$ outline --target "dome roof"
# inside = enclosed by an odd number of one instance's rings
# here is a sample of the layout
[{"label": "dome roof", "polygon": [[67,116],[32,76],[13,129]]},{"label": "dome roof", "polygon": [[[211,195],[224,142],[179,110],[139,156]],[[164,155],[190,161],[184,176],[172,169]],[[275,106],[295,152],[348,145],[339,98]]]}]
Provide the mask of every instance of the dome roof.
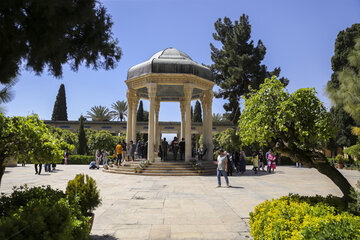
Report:
[{"label": "dome roof", "polygon": [[213,80],[213,76],[209,68],[199,64],[194,61],[185,53],[174,48],[167,48],[156,53],[148,60],[144,62],[131,67],[128,71],[127,80],[152,73],[162,73],[167,74],[171,73],[178,74],[192,74],[203,78],[209,80]]}]

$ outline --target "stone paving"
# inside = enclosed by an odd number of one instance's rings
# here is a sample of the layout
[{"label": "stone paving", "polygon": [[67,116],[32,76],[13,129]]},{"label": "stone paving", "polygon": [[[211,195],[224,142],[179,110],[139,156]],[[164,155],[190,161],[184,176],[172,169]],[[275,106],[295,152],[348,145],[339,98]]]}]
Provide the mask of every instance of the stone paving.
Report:
[{"label": "stone paving", "polygon": [[[24,167],[7,168],[2,180],[0,191],[6,193],[10,193],[13,186],[27,184],[31,186],[47,185],[64,190],[68,180],[73,179],[77,173],[87,173],[95,179],[99,187],[102,199],[102,204],[95,212],[95,219],[91,234],[91,239],[247,239],[251,239],[249,232],[249,212],[253,211],[255,206],[267,199],[275,198],[292,193],[307,195],[319,194],[323,195],[332,194],[341,196],[340,190],[325,176],[319,173],[314,169],[298,168],[287,166],[279,166],[274,174],[260,173],[256,175],[250,170],[250,165],[244,175],[230,177],[231,188],[216,188],[217,184],[216,176],[194,176],[182,177],[125,175],[104,173],[100,170],[90,170],[84,165],[58,165],[56,172],[50,173],[43,172],[40,176],[34,174],[34,165],[28,165]],[[360,178],[360,172],[348,170],[341,170],[353,186]]]}]

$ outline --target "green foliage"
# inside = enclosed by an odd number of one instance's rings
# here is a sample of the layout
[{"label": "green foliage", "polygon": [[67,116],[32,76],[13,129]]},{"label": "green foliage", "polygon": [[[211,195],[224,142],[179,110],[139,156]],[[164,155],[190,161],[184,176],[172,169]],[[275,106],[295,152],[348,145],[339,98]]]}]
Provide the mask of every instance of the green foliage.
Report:
[{"label": "green foliage", "polygon": [[111,135],[110,131],[102,130],[101,131],[97,131],[96,133],[89,136],[88,143],[89,148],[91,151],[98,150],[105,150],[109,152],[113,152],[119,140],[119,137]]},{"label": "green foliage", "polygon": [[250,219],[251,233],[254,239],[356,239],[360,238],[360,217],[352,215],[347,212],[343,212],[331,205],[335,202],[341,202],[340,198],[332,197],[325,199],[319,196],[313,197],[300,197],[296,195],[283,197],[279,199],[264,202],[255,207],[255,211],[250,214]]},{"label": "green foliage", "polygon": [[78,199],[81,211],[83,215],[85,215],[93,210],[101,204],[101,200],[99,192],[97,188],[95,180],[87,175],[81,174],[77,174],[74,179],[69,181],[66,189],[66,193],[69,199],[70,203],[74,203]]},{"label": "green foliage", "polygon": [[343,164],[349,160],[347,159],[343,156],[344,155],[339,154],[335,157],[335,161],[339,164]]},{"label": "green foliage", "polygon": [[193,117],[192,122],[202,122],[202,110],[200,102],[197,100],[195,104],[194,114]]},{"label": "green foliage", "polygon": [[84,118],[81,114],[79,121],[80,121],[79,125],[79,129],[77,138],[78,140],[78,144],[77,153],[81,155],[82,155],[86,154],[88,149],[87,148],[87,140],[84,128]]},{"label": "green foliage", "polygon": [[145,118],[143,106],[143,104],[142,100],[140,100],[138,108],[136,117],[137,119],[137,121],[142,122],[147,121],[147,118]]},{"label": "green foliage", "polygon": [[67,121],[68,119],[67,112],[66,97],[64,84],[61,84],[57,94],[56,99],[53,110],[52,117],[51,121]]},{"label": "green foliage", "polygon": [[213,134],[213,138],[214,148],[217,149],[221,147],[225,150],[229,152],[230,151],[240,150],[241,149],[241,145],[240,138],[236,133],[236,130],[232,128],[228,128],[228,129],[214,135]]},{"label": "green foliage", "polygon": [[357,163],[359,163],[360,159],[360,143],[357,144],[352,146],[346,149],[344,149],[344,153],[349,155],[354,158],[354,162]]},{"label": "green foliage", "polygon": [[330,97],[334,103],[343,107],[345,111],[351,115],[356,122],[360,123],[360,87],[359,83],[360,79],[360,29],[358,38],[354,47],[350,52],[348,56],[348,63],[341,69],[337,73],[337,85],[335,88],[329,81],[327,89]]},{"label": "green foliage", "polygon": [[[251,36],[251,27],[248,16],[243,14],[238,21],[232,22],[229,18],[219,19],[214,23],[216,32],[212,34],[215,41],[219,41],[222,45],[221,49],[216,48],[213,44],[210,43],[211,51],[211,59],[215,63],[211,65],[211,69],[214,75],[216,84],[221,88],[215,95],[218,98],[222,98],[228,100],[224,105],[224,109],[231,114],[229,117],[235,125],[240,117],[240,105],[239,103],[241,96],[248,94],[250,89],[258,89],[260,84],[263,83],[264,79],[273,75],[279,76],[280,72],[280,68],[275,68],[272,72],[268,72],[266,66],[261,63],[266,53],[266,48],[260,39],[255,47],[253,40],[250,40]],[[279,79],[287,86],[288,80],[284,78]]]},{"label": "green foliage", "polygon": [[95,106],[90,109],[90,111],[87,111],[87,117],[91,118],[93,122],[94,121],[109,121],[112,119],[112,115],[110,111],[107,107],[99,105],[100,106]]},{"label": "green foliage", "polygon": [[91,161],[95,161],[95,156],[93,155],[85,156],[87,155],[69,155],[68,164],[82,164],[86,165],[90,164]]},{"label": "green foliage", "polygon": [[353,201],[349,203],[349,211],[356,215],[360,216],[360,179],[357,183],[356,188],[352,189],[351,196],[353,200]]},{"label": "green foliage", "polygon": [[12,89],[12,88],[17,82],[17,80],[16,79],[12,79],[11,81],[5,84],[1,84],[0,82],[0,113],[5,113],[6,108],[2,106],[2,104],[10,102],[13,99],[14,95]]},{"label": "green foliage", "polygon": [[0,113],[0,180],[3,174],[5,161],[11,157],[15,157],[15,159],[22,159],[27,162],[36,163],[60,163],[63,158],[63,153],[62,148],[69,145],[55,137],[49,130],[43,122],[39,119],[37,115],[25,117],[5,117]]},{"label": "green foliage", "polygon": [[61,142],[61,149],[63,150],[68,149],[71,153],[78,145],[78,141],[75,133],[71,132],[70,130],[58,128],[53,127],[49,125],[47,125],[47,127],[52,135]]},{"label": "green foliage", "polygon": [[0,198],[0,230],[0,239],[65,239],[87,239],[90,231],[89,219],[82,215],[79,209],[77,201],[71,206],[63,191],[50,189],[50,186],[35,187],[29,188],[25,185],[18,188],[15,187],[13,192],[9,197],[3,194]]},{"label": "green foliage", "polygon": [[334,134],[335,130],[324,106],[316,96],[314,89],[305,88],[299,89],[290,95],[285,91],[282,83],[273,76],[271,79],[266,79],[258,91],[253,93],[248,99],[245,99],[244,109],[239,122],[240,136],[242,142],[247,145],[254,143],[258,143],[261,145],[266,145],[280,139],[284,142],[294,144],[298,148],[306,150],[310,150],[329,140]]},{"label": "green foliage", "polygon": [[111,111],[111,115],[112,114],[114,119],[119,119],[117,120],[123,121],[127,115],[128,106],[126,101],[121,101],[119,100],[117,101],[111,105],[111,109],[112,107],[113,111]]},{"label": "green foliage", "polygon": [[62,77],[62,64],[69,63],[73,71],[77,71],[82,62],[88,67],[92,66],[94,69],[103,68],[107,70],[115,67],[116,62],[120,60],[121,54],[121,49],[117,46],[118,42],[113,36],[111,30],[113,23],[110,16],[100,2],[94,0],[84,1],[74,1],[76,0],[49,2],[51,1],[35,1],[25,0],[23,1],[1,1],[0,8],[0,14],[2,18],[0,25],[0,51],[1,55],[0,66],[1,83],[8,83],[19,75],[20,71],[20,66],[24,66],[38,74],[42,73],[44,69],[48,69],[49,73],[56,77]]}]

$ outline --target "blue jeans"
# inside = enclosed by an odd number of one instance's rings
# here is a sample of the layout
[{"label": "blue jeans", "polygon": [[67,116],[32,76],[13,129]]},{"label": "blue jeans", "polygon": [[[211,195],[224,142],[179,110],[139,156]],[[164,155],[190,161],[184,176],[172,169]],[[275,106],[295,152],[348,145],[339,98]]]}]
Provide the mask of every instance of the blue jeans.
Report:
[{"label": "blue jeans", "polygon": [[217,175],[218,185],[221,186],[221,173],[224,177],[227,185],[229,185],[229,182],[226,171],[225,170],[221,170],[217,169]]}]

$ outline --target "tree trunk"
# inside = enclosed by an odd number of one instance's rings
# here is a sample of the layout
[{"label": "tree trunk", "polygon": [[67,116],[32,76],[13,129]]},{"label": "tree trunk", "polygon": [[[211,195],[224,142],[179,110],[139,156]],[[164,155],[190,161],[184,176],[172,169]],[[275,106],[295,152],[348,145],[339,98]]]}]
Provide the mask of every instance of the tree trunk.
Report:
[{"label": "tree trunk", "polygon": [[284,156],[290,157],[293,162],[301,162],[305,166],[311,168],[315,168],[321,173],[331,179],[336,186],[340,189],[343,194],[343,199],[348,202],[352,200],[350,196],[350,192],[352,188],[351,184],[348,181],[336,168],[330,165],[326,157],[321,153],[308,151],[304,151],[299,149],[291,149],[284,147],[277,148],[281,153]]},{"label": "tree trunk", "polygon": [[350,202],[351,200],[350,194],[352,186],[351,185],[348,181],[336,168],[332,166],[328,163],[324,163],[323,162],[319,163],[315,163],[315,168],[321,173],[325,175],[329,178],[337,185],[344,195],[343,198],[346,202]]}]

